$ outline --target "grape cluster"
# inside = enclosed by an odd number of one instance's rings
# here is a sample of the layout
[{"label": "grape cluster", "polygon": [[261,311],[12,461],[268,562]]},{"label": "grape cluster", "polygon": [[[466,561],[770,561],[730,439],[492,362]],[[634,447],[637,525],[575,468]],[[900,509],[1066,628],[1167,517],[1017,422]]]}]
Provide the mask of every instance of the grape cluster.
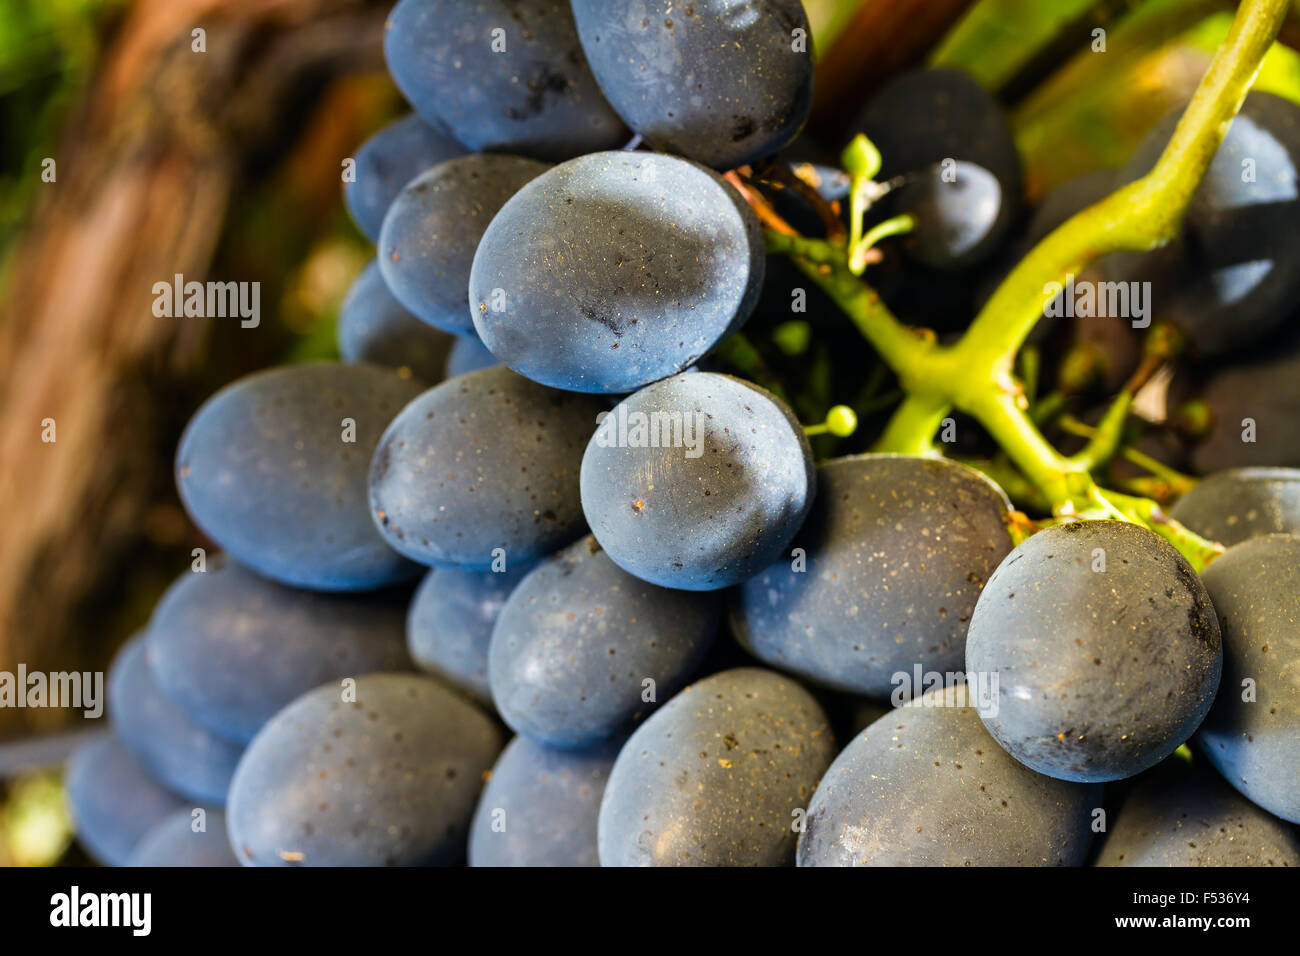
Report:
[{"label": "grape cluster", "polygon": [[[848,203],[848,176],[814,166],[812,191],[763,178],[780,150],[814,149],[801,132],[813,101],[810,26],[799,0],[613,3],[603,0],[400,0],[383,43],[390,73],[415,110],[361,146],[345,202],[378,251],[346,297],[337,330],[342,361],[294,364],[244,377],[217,392],[194,414],[176,450],[175,479],[189,516],[221,555],[198,549],[142,631],[119,652],[108,682],[113,734],[75,755],[66,781],[84,846],[107,865],[1002,865],[1300,864],[1300,809],[1300,475],[1296,436],[1295,351],[1268,351],[1300,291],[1300,248],[1277,219],[1294,213],[1300,107],[1253,93],[1200,188],[1178,241],[1152,254],[1113,256],[1090,273],[1153,281],[1190,349],[1187,375],[1168,384],[1169,420],[1128,447],[1171,447],[1211,476],[1181,497],[1173,518],[1228,549],[1202,573],[1162,536],[1135,522],[1065,514],[1031,526],[1019,485],[994,483],[992,435],[955,439],[967,458],[867,452],[846,409],[805,427],[807,401],[757,362],[738,377],[742,327],[769,331],[789,287],[817,266],[766,261],[764,227],[781,215],[833,235]],[[1019,253],[1151,166],[1173,127],[1160,126],[1123,171],[1102,170],[1049,194],[1027,218],[1020,158],[1001,106],[964,72],[931,68],[902,75],[847,113],[881,152],[883,186],[860,226],[907,219],[873,267],[884,298],[905,318],[974,311]],[[1064,408],[1097,425],[1097,390],[1115,388],[1139,365],[1139,337],[1119,320],[1099,332],[1076,321],[1040,324],[1029,348],[1073,356],[1041,379],[1060,401],[1037,420],[1057,438]],[[1261,434],[1243,453],[1231,439],[1251,405]],[[1242,375],[1278,383],[1260,403],[1239,386]],[[1233,178],[1244,156],[1257,162],[1259,190]],[[823,295],[808,326],[843,324]],[[1117,807],[1102,784],[1136,778]]]}]

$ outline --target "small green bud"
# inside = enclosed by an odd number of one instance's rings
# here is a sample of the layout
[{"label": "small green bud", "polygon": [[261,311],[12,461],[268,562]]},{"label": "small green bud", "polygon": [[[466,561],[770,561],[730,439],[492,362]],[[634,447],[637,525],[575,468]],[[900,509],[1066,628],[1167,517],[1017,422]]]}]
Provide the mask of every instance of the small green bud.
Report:
[{"label": "small green bud", "polygon": [[838,437],[845,438],[853,434],[857,426],[857,417],[852,408],[844,405],[837,405],[831,409],[827,415],[826,424],[830,433]]},{"label": "small green bud", "polygon": [[880,171],[882,164],[881,154],[871,141],[864,134],[858,133],[841,154],[841,163],[845,171],[853,176],[869,180],[874,178]]},{"label": "small green bud", "polygon": [[800,320],[793,320],[781,324],[774,329],[772,335],[772,340],[784,354],[792,356],[800,355],[806,352],[811,340],[811,327],[808,322]]}]

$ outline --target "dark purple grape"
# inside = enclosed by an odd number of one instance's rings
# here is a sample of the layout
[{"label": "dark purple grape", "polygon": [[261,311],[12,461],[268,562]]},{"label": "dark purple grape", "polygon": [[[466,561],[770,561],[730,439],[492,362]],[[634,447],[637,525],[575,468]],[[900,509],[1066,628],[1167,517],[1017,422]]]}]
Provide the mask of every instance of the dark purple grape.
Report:
[{"label": "dark purple grape", "polygon": [[599,866],[597,847],[597,823],[602,796],[622,740],[587,751],[553,750],[519,735],[506,747],[493,769],[481,796],[469,836],[469,864],[475,867],[550,867]]},{"label": "dark purple grape", "polygon": [[623,151],[587,155],[555,167],[521,188],[491,221],[474,257],[468,290],[474,325],[483,342],[505,365],[534,380],[553,387],[590,393],[623,394],[687,369],[749,318],[762,285],[765,261],[762,235],[756,215],[724,179],[697,164],[666,155]]},{"label": "dark purple grape", "polygon": [[398,302],[387,287],[376,261],[372,260],[354,282],[341,306],[337,330],[337,336],[340,355],[346,362],[368,362],[393,368],[408,368],[416,378],[432,386],[442,380],[453,349],[454,337],[421,321]]},{"label": "dark purple grape", "polygon": [[251,743],[234,776],[227,811],[229,837],[237,857],[248,866],[409,866],[454,864],[464,859],[466,835],[483,781],[504,742],[495,722],[438,681],[418,675],[374,674],[359,677],[351,688],[332,682],[305,694],[274,717]]},{"label": "dark purple grape", "polygon": [[1005,559],[984,588],[971,619],[966,646],[966,673],[990,682],[997,677],[996,707],[981,715],[990,733],[1012,756],[1041,773],[1071,781],[1106,781],[1131,776],[1157,764],[1191,736],[1209,709],[1218,688],[1223,657],[1219,626],[1208,593],[1187,561],[1162,538],[1144,527],[1120,521],[1077,521],[1050,527],[1033,535]]},{"label": "dark purple grape", "polygon": [[813,60],[809,21],[799,0],[765,0],[761,3],[736,4],[730,0],[693,0],[683,6],[678,0],[644,0],[633,5],[602,0],[573,0],[572,6],[583,48],[600,87],[623,119],[657,149],[685,156],[724,171],[774,154],[797,136],[812,103]]},{"label": "dark purple grape", "polygon": [[431,124],[443,126],[473,150],[511,152],[552,162],[624,144],[631,135],[602,95],[584,57],[567,0],[400,0],[389,16],[383,49],[392,78],[419,114]]},{"label": "dark purple grape", "polygon": [[216,735],[197,722],[161,689],[148,660],[148,646],[144,635],[137,635],[124,646],[113,661],[108,677],[109,712],[115,732],[155,778],[173,791],[202,803],[218,806],[224,805],[232,776],[244,746]]},{"label": "dark purple grape", "polygon": [[1300,866],[1300,840],[1294,829],[1250,803],[1228,787],[1212,769],[1172,758],[1139,779],[1118,810],[1095,864],[1101,866],[1171,867],[1244,866]]},{"label": "dark purple grape", "polygon": [[244,377],[215,394],[193,416],[182,437],[176,459],[176,480],[182,501],[195,523],[236,560],[262,575],[288,585],[323,590],[368,590],[410,580],[419,570],[389,547],[366,514],[366,480],[370,459],[387,424],[426,387],[408,374],[367,364],[314,363],[279,367]]},{"label": "dark purple grape", "polygon": [[[1300,291],[1300,244],[1293,225],[1300,214],[1300,106],[1272,94],[1256,91],[1248,95],[1193,197],[1185,217],[1182,232],[1175,242],[1153,253],[1110,257],[1110,279],[1121,281],[1153,281],[1158,311],[1181,328],[1203,355],[1219,355],[1248,348],[1279,328],[1293,310]],[[1132,182],[1149,172],[1167,145],[1182,114],[1181,109],[1167,117],[1144,141],[1120,176],[1120,183]]]},{"label": "dark purple grape", "polygon": [[1219,694],[1196,738],[1201,750],[1229,783],[1254,803],[1292,823],[1300,823],[1300,692],[1295,676],[1300,654],[1300,535],[1268,535],[1249,539],[1233,547],[1209,566],[1204,575],[1223,632],[1224,672]]},{"label": "dark purple grape", "polygon": [[1101,786],[1062,781],[1032,771],[1009,756],[987,732],[964,684],[931,692],[878,718],[842,751],[821,780],[810,803],[804,831],[798,841],[799,866],[991,866],[1082,865],[1091,839],[1092,812],[1101,806]]},{"label": "dark purple grape", "polygon": [[1266,467],[1300,468],[1300,391],[1295,387],[1300,378],[1300,343],[1293,338],[1264,348],[1240,362],[1211,369],[1198,395],[1210,410],[1210,428],[1192,450],[1191,462],[1198,473],[1207,474],[1228,469]]},{"label": "dark purple grape", "polygon": [[949,164],[934,165],[912,174],[898,191],[890,195],[886,207],[893,214],[907,212],[916,223],[901,241],[903,250],[912,259],[929,268],[944,271],[959,271],[983,262],[996,252],[1012,225],[1015,204],[1002,196],[1002,184],[995,175],[977,164],[964,161],[954,161]]},{"label": "dark purple grape", "polygon": [[[816,480],[807,439],[792,412],[779,399],[746,381],[713,373],[681,374],[647,387],[621,402],[605,419],[588,444],[581,467],[581,503],[594,536],[615,563],[638,578],[663,586],[691,590],[714,590],[745,581],[782,555],[811,508]],[[648,426],[656,422],[656,439],[651,443]]]},{"label": "dark purple grape", "polygon": [[476,332],[473,336],[457,336],[448,356],[446,364],[445,377],[450,378],[472,371],[497,366],[501,362],[483,345]]},{"label": "dark purple grape", "polygon": [[566,748],[589,747],[625,734],[691,678],[717,632],[722,610],[719,595],[666,589],[635,578],[617,566],[589,536],[540,564],[511,593],[495,623],[489,653],[489,679],[496,708],[511,729],[545,745]]},{"label": "dark purple grape", "polygon": [[805,808],[836,749],[825,714],[811,695],[790,678],[757,668],[742,668],[717,674],[688,687],[661,707],[628,739],[613,766],[601,805],[597,830],[601,866],[785,866],[794,862],[796,811]]},{"label": "dark purple grape", "polygon": [[[177,811],[160,822],[147,833],[130,857],[127,865],[134,867],[196,867],[203,868],[240,866],[230,846],[225,815],[219,808],[187,808]],[[203,829],[196,829],[195,809],[202,809]]]},{"label": "dark purple grape", "polygon": [[533,567],[532,563],[509,564],[507,571],[467,570],[453,567],[431,568],[416,591],[407,613],[407,639],[410,655],[419,667],[470,694],[483,704],[491,705],[492,697],[488,679],[488,657],[493,627],[509,595]]},{"label": "dark purple grape", "polygon": [[1170,512],[1172,517],[1203,537],[1231,546],[1251,538],[1274,533],[1300,534],[1300,468],[1244,468],[1219,472],[1208,476],[1177,501]]},{"label": "dark purple grape", "polygon": [[921,172],[949,160],[975,164],[993,175],[1000,185],[1001,203],[1007,209],[998,216],[1012,217],[1020,202],[1021,188],[1020,159],[1006,119],[998,102],[967,73],[954,69],[924,69],[901,75],[878,91],[854,123],[855,128],[865,132],[882,154],[884,179]]},{"label": "dark purple grape", "polygon": [[412,114],[397,120],[375,134],[360,146],[355,157],[355,180],[345,183],[344,196],[348,209],[361,231],[372,241],[377,241],[384,216],[393,200],[404,185],[425,170],[466,152],[463,146],[448,136],[432,128],[417,116]]},{"label": "dark purple grape", "polygon": [[414,315],[438,329],[461,336],[476,336],[467,290],[476,250],[493,217],[518,190],[549,168],[546,164],[517,156],[480,154],[458,158],[432,168],[406,184],[390,206],[378,240],[378,262],[385,281],[393,296]]},{"label": "dark purple grape", "polygon": [[383,670],[410,669],[404,638],[405,591],[360,595],[315,593],[287,588],[260,577],[231,562],[198,573],[184,572],[159,602],[146,633],[151,672],[161,689],[195,722],[224,739],[244,745],[278,711],[305,692],[327,681]]},{"label": "dark purple grape", "polygon": [[105,734],[77,749],[68,762],[64,783],[79,842],[96,861],[108,866],[125,866],[141,842],[154,827],[185,806],[183,799],[159,784],[115,734]]},{"label": "dark purple grape", "polygon": [[808,519],[791,545],[792,553],[742,584],[733,594],[731,620],[738,641],[763,661],[829,687],[884,699],[899,688],[899,674],[912,686],[914,665],[924,671],[955,672],[964,667],[966,628],[982,586],[1013,546],[1005,524],[1010,508],[1004,494],[982,475],[962,465],[940,459],[867,455],[831,460],[818,467],[818,495]]},{"label": "dark purple grape", "polygon": [[381,535],[394,549],[421,563],[487,570],[500,556],[512,563],[525,563],[549,553],[580,537],[584,528],[579,492],[579,467],[582,451],[606,406],[599,399],[546,388],[501,366],[458,376],[424,393],[405,407],[390,424],[374,453],[369,482],[370,512]]}]

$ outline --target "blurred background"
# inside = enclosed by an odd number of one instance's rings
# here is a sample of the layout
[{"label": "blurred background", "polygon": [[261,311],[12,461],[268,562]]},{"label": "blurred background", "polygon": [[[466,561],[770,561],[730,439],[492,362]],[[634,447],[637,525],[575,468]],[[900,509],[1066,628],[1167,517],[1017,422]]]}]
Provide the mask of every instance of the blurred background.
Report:
[{"label": "blurred background", "polygon": [[[341,205],[340,165],[364,139],[406,109],[383,68],[381,38],[389,0],[0,0],[0,671],[105,670],[115,650],[147,621],[157,597],[205,542],[184,515],[172,484],[172,455],[183,424],[207,394],[251,369],[335,354],[334,325],[343,294],[374,252]],[[1148,128],[1189,95],[1230,24],[1233,4],[1222,0],[807,0],[820,67],[813,118],[793,158],[833,157],[848,136],[847,125],[875,87],[902,69],[927,63],[965,68],[1005,103],[1024,158],[1029,201],[1080,172],[1122,164]],[[0,865],[86,862],[72,842],[56,766],[87,730],[78,710],[0,708]],[[152,285],[179,273],[190,279],[261,282],[262,323],[253,335],[231,322],[154,317]],[[1299,19],[1292,18],[1258,86],[1300,101]],[[41,421],[57,422],[57,442],[41,442]],[[192,30],[204,29],[206,52],[194,53]],[[1108,55],[1091,55],[1100,28]]]}]

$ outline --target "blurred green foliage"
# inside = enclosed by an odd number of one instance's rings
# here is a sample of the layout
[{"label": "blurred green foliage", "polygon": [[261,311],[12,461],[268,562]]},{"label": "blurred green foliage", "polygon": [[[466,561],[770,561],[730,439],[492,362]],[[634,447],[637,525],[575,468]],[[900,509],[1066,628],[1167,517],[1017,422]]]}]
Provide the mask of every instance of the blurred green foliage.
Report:
[{"label": "blurred green foliage", "polygon": [[[1300,104],[1300,55],[1295,50],[1281,44],[1275,44],[1263,62],[1254,89],[1273,93]],[[1180,39],[1210,57],[1226,37],[1233,19],[1231,11],[1225,11],[1208,18]],[[1300,0],[1296,1],[1296,9],[1300,14]]]},{"label": "blurred green foliage", "polygon": [[69,847],[73,836],[73,826],[63,789],[56,773],[33,772],[17,778],[6,785],[0,780],[0,816],[0,866],[48,866],[58,861]]},{"label": "blurred green foliage", "polygon": [[817,52],[824,52],[844,28],[864,0],[804,0],[804,6],[808,16],[814,40],[814,47]]},{"label": "blurred green foliage", "polygon": [[970,73],[988,89],[997,90],[1030,59],[1036,50],[1056,35],[1058,31],[1094,6],[1097,0],[983,0],[972,7],[934,51],[930,59],[931,66],[960,67]]},{"label": "blurred green foliage", "polygon": [[[1012,123],[1025,166],[1027,191],[1032,200],[1074,176],[1096,169],[1122,167],[1143,137],[1170,111],[1183,105],[1190,97],[1215,51],[1225,38],[1233,16],[1218,0],[1146,0],[1108,31],[1105,52],[1095,53],[1086,47],[1061,64],[1012,114]],[[1266,58],[1256,87],[1300,102],[1300,58],[1293,49],[1277,43]]]},{"label": "blurred green foliage", "polygon": [[104,22],[125,5],[125,0],[0,0],[0,251],[2,255],[24,215],[33,189],[38,186],[41,160],[53,152],[53,144],[69,109],[94,67],[104,38]]}]

